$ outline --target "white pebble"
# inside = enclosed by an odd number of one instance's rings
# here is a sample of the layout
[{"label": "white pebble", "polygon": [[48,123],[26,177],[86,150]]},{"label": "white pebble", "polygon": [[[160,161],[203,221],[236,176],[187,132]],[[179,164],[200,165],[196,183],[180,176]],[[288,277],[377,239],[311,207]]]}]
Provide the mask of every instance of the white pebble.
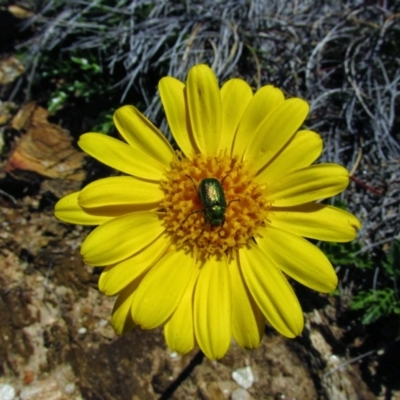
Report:
[{"label": "white pebble", "polygon": [[75,390],[75,385],[74,383],[70,383],[65,386],[65,390],[64,388],[66,394],[72,394]]},{"label": "white pebble", "polygon": [[180,358],[180,355],[176,352],[171,352],[170,355],[169,355],[172,360],[176,360]]},{"label": "white pebble", "polygon": [[108,320],[104,319],[101,319],[98,323],[99,327],[104,327],[108,325]]},{"label": "white pebble", "polygon": [[232,375],[233,380],[240,386],[246,389],[248,389],[253,385],[254,381],[254,376],[250,367],[248,365],[247,367],[241,368],[233,372]]},{"label": "white pebble", "polygon": [[250,394],[244,389],[241,388],[234,390],[231,396],[231,400],[250,400],[251,398]]},{"label": "white pebble", "polygon": [[84,327],[82,327],[78,329],[78,333],[81,334],[85,334],[87,331],[88,330]]},{"label": "white pebble", "polygon": [[14,400],[16,395],[15,388],[8,384],[0,384],[0,400]]}]

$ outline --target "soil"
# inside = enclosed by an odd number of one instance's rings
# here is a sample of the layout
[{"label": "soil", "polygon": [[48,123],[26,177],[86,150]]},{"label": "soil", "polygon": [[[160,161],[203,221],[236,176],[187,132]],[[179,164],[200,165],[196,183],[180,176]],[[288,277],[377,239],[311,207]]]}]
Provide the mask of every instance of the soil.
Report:
[{"label": "soil", "polygon": [[363,380],[356,363],[349,363],[342,340],[342,329],[336,325],[335,299],[317,295],[316,306],[306,314],[306,327],[301,337],[294,340],[284,339],[267,326],[265,336],[260,347],[254,351],[243,350],[233,343],[226,357],[219,361],[209,361],[197,350],[183,356],[171,353],[165,345],[162,330],[146,331],[138,329],[119,337],[110,325],[110,317],[114,299],[101,294],[96,287],[100,271],[84,264],[79,252],[80,245],[90,229],[62,223],[53,216],[54,203],[59,197],[79,188],[81,182],[52,179],[23,175],[5,176],[1,179],[0,284],[0,385],[9,384],[15,389],[15,397],[22,400],[103,399],[294,399],[376,399]]}]

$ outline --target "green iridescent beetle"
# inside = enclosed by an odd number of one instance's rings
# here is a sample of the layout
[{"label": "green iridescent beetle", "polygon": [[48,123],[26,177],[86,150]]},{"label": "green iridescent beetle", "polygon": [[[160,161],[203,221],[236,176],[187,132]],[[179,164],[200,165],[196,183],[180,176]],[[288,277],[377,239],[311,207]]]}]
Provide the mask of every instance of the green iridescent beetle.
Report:
[{"label": "green iridescent beetle", "polygon": [[205,223],[209,222],[212,227],[222,226],[225,221],[225,211],[233,201],[239,201],[239,199],[234,199],[227,204],[223,187],[223,182],[226,177],[221,182],[216,178],[206,178],[200,181],[198,188],[196,186],[193,180],[190,176],[186,176],[192,180],[193,184],[201,202],[203,209],[194,211],[187,216],[185,220],[194,213],[203,212],[204,214]]}]

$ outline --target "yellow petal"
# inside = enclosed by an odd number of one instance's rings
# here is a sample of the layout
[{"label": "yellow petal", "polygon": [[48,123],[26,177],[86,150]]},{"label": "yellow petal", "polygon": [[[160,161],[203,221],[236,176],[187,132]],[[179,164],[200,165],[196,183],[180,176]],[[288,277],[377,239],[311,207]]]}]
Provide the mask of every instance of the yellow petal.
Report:
[{"label": "yellow petal", "polygon": [[293,98],[283,102],[274,109],[262,122],[255,133],[250,139],[247,147],[244,153],[243,160],[247,160],[251,161],[251,166],[256,170],[263,168],[267,163],[271,161],[292,137],[305,120],[309,110],[309,106],[304,100],[297,98]]},{"label": "yellow petal", "polygon": [[78,191],[65,196],[56,203],[54,211],[55,216],[59,219],[66,222],[74,224],[87,225],[99,225],[112,219],[116,216],[98,215],[94,214],[87,211],[82,208],[78,203],[78,199],[80,192]]},{"label": "yellow petal", "polygon": [[283,335],[289,337],[294,337],[299,335],[302,331],[304,323],[301,307],[293,290],[284,276],[275,264],[269,255],[267,250],[251,243],[249,247],[241,248],[239,252],[241,270],[245,281],[249,290],[258,306],[270,324],[279,332]]},{"label": "yellow petal", "polygon": [[306,286],[319,292],[328,293],[334,290],[337,285],[337,276],[330,262],[321,250],[303,238],[272,226],[267,226],[262,236],[256,238],[257,244],[268,256],[279,269],[297,281]]},{"label": "yellow petal", "polygon": [[220,92],[216,77],[212,70],[206,65],[196,65],[189,70],[187,81],[187,95],[190,120],[191,126],[196,144],[201,153],[209,155],[214,155],[218,152],[221,138],[221,119],[222,121]]},{"label": "yellow petal", "polygon": [[338,242],[346,242],[351,241],[356,237],[357,232],[361,225],[358,219],[354,216],[346,211],[327,205],[316,203],[309,203],[293,207],[283,208],[272,207],[269,211],[268,217],[272,225],[297,235],[318,240]]},{"label": "yellow petal", "polygon": [[274,207],[286,207],[293,206],[327,198],[335,195],[343,191],[347,186],[349,182],[349,174],[346,169],[336,164],[318,164],[298,170],[294,171],[267,185],[266,194],[269,201],[271,201]]},{"label": "yellow petal", "polygon": [[114,328],[118,334],[122,334],[127,332],[131,330],[135,325],[132,318],[131,313],[131,308],[133,296],[137,288],[141,281],[141,279],[137,279],[129,284],[124,290],[120,292],[114,305],[112,313],[111,323]]},{"label": "yellow petal", "polygon": [[171,146],[162,133],[141,113],[134,107],[127,105],[118,109],[114,114],[114,122],[119,132],[129,145],[138,150],[144,153],[163,165],[166,169],[170,167],[170,163],[174,156],[174,152]]},{"label": "yellow petal", "polygon": [[154,212],[137,212],[113,219],[99,226],[90,233],[83,243],[81,249],[81,253],[86,263],[93,266],[103,266],[116,263],[125,259],[138,252],[155,240],[165,229],[162,225],[159,215]]},{"label": "yellow petal", "polygon": [[164,323],[176,309],[182,298],[191,279],[195,263],[195,258],[190,254],[186,254],[182,251],[176,251],[174,250],[165,255],[145,276],[134,296],[132,304],[132,316],[135,323],[146,329],[152,329]]},{"label": "yellow petal", "polygon": [[306,130],[302,130],[297,132],[294,136],[278,155],[264,168],[257,173],[256,180],[261,183],[267,183],[270,181],[277,180],[281,177],[295,170],[310,166],[321,154],[323,147],[323,142],[321,136],[314,132]]},{"label": "yellow petal", "polygon": [[193,139],[188,112],[186,96],[184,83],[172,77],[165,77],[160,80],[158,87],[161,99],[166,115],[167,120],[173,136],[180,149],[188,159],[193,156],[196,146]]},{"label": "yellow petal", "polygon": [[195,347],[193,320],[193,295],[195,286],[199,272],[199,268],[194,268],[191,279],[181,300],[175,311],[164,327],[164,333],[167,344],[170,349],[179,353],[180,354],[185,354],[192,350]]},{"label": "yellow petal", "polygon": [[86,186],[81,192],[79,196],[79,204],[83,207],[87,208],[111,206],[142,204],[159,204],[164,196],[164,192],[162,191],[159,183],[141,180],[130,176],[119,176],[100,179],[95,181]]},{"label": "yellow petal", "polygon": [[237,128],[244,112],[253,96],[252,90],[248,84],[242,79],[231,79],[223,85],[220,92],[222,108],[222,133],[220,147],[221,150],[228,149],[227,154],[230,155],[232,151],[233,142]]},{"label": "yellow petal", "polygon": [[247,107],[239,124],[233,147],[233,154],[242,157],[243,153],[247,146],[250,140],[256,132],[261,123],[271,112],[274,109],[280,104],[284,102],[284,95],[281,90],[270,85],[266,85],[259,89],[251,100]]},{"label": "yellow petal", "polygon": [[234,259],[229,265],[229,269],[232,285],[232,329],[233,335],[237,343],[242,347],[251,349],[259,347],[264,331],[265,323],[265,319],[259,308],[255,303],[251,295],[244,282],[243,277],[236,259]]},{"label": "yellow petal", "polygon": [[138,277],[145,273],[148,270],[166,253],[170,245],[170,240],[164,235],[160,235],[156,240],[133,256],[117,264],[105,268],[102,273],[99,280],[99,289],[107,295],[111,296],[116,294]]},{"label": "yellow petal", "polygon": [[102,134],[94,133],[86,133],[80,137],[78,144],[85,152],[99,161],[109,166],[127,174],[140,178],[158,181],[162,178],[165,172],[165,168],[160,163],[144,153],[126,144],[121,141]]},{"label": "yellow petal", "polygon": [[229,348],[232,333],[231,324],[231,296],[230,277],[227,262],[225,258],[218,260],[214,257],[209,257],[202,267],[200,273],[195,290],[194,301],[194,325],[196,338],[200,348],[209,359],[218,359],[223,357]]}]

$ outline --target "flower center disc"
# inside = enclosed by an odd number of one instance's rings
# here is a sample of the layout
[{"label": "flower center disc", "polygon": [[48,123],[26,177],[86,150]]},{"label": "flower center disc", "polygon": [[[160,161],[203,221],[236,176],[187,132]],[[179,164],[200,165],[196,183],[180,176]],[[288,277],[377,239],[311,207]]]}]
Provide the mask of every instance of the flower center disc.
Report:
[{"label": "flower center disc", "polygon": [[[233,250],[243,246],[256,235],[258,227],[264,223],[269,206],[261,188],[253,179],[253,175],[244,164],[228,156],[216,157],[197,155],[191,160],[185,159],[179,153],[172,164],[171,170],[167,172],[167,180],[160,183],[166,195],[160,206],[165,211],[164,222],[175,243],[178,247],[189,246],[197,259],[203,259],[215,254],[216,255],[228,254]],[[224,212],[225,221],[220,226],[212,226],[205,213],[206,209],[199,196],[199,183],[205,178],[216,178],[221,183],[226,202],[226,208]]]}]

